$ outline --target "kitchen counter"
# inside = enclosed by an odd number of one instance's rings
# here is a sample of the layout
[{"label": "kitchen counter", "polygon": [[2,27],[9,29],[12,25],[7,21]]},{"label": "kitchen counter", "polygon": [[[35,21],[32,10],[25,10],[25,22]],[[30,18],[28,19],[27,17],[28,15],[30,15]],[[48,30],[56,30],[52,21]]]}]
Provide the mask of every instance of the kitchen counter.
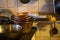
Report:
[{"label": "kitchen counter", "polygon": [[31,39],[36,31],[37,30],[36,27],[32,27],[31,31],[28,33],[22,33],[18,35],[15,39],[9,39],[6,35],[0,36],[0,39],[3,40],[31,40]]},{"label": "kitchen counter", "polygon": [[51,26],[50,22],[44,21],[46,22],[42,21],[44,22],[39,22],[37,28],[37,30],[33,36],[31,40],[60,40],[60,21],[57,21],[56,23],[56,27],[58,30],[58,34],[57,34],[53,36],[51,36],[49,32],[51,28]]}]

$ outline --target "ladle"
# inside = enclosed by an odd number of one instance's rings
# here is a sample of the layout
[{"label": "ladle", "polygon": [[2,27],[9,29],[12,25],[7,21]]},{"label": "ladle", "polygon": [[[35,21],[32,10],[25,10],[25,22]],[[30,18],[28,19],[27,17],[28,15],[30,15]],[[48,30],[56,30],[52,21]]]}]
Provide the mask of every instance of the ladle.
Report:
[{"label": "ladle", "polygon": [[55,25],[56,21],[55,12],[55,0],[53,0],[53,14],[54,12],[53,17],[54,17],[52,23],[53,24],[55,24],[53,26],[51,25],[52,26],[50,30],[50,35],[52,36],[58,34],[58,29],[56,27],[56,23]]},{"label": "ladle", "polygon": [[[58,30],[57,30],[55,22],[54,22],[51,24],[52,28],[51,26],[50,33],[51,37],[52,36],[56,34],[58,34]],[[52,25],[52,24],[53,24],[54,25]]]}]

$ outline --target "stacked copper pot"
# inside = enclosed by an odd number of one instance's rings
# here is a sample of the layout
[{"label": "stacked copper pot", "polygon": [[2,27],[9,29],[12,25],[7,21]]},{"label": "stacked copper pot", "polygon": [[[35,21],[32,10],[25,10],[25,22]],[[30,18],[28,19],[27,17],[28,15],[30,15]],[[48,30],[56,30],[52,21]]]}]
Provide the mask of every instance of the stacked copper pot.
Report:
[{"label": "stacked copper pot", "polygon": [[15,16],[14,21],[16,23],[22,26],[22,33],[29,33],[31,31],[32,23],[29,16],[26,15],[29,13],[26,12],[22,12],[24,13],[19,13]]}]

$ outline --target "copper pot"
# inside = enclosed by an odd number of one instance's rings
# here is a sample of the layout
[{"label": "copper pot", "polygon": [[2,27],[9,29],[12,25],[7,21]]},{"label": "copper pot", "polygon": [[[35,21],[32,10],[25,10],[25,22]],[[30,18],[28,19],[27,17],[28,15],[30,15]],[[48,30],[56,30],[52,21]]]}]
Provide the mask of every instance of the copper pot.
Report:
[{"label": "copper pot", "polygon": [[16,21],[14,22],[22,26],[22,33],[29,33],[31,31],[32,23],[33,25],[32,21],[31,21],[29,16],[27,16],[28,12],[21,12],[23,13],[18,13],[17,16],[15,16],[14,20]]}]

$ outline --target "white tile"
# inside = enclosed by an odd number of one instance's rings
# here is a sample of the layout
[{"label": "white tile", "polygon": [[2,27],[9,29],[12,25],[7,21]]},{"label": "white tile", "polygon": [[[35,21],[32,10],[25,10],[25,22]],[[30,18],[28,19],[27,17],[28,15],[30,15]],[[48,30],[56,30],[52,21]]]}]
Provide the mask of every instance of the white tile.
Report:
[{"label": "white tile", "polygon": [[44,12],[53,13],[53,4],[52,0],[48,1],[50,0],[42,0],[44,1],[40,0],[39,1],[39,12]]},{"label": "white tile", "polygon": [[30,0],[30,3],[29,1],[28,6],[38,6],[38,0]]},{"label": "white tile", "polygon": [[41,1],[43,0],[39,0],[39,12],[49,12],[49,8],[50,10],[48,3],[47,4],[46,0]]},{"label": "white tile", "polygon": [[0,0],[0,7],[2,8],[6,8],[7,6],[7,0]]},{"label": "white tile", "polygon": [[8,0],[8,6],[9,8],[13,7],[17,7],[17,0]]},{"label": "white tile", "polygon": [[18,13],[24,12],[28,12],[28,7],[18,7]]},{"label": "white tile", "polygon": [[49,8],[46,4],[45,6],[39,6],[39,12],[49,12]]},{"label": "white tile", "polygon": [[8,8],[15,16],[18,12],[18,11],[16,7],[12,7],[14,8]]},{"label": "white tile", "polygon": [[30,7],[29,7],[28,11],[31,12],[38,12],[38,7],[36,6],[32,6]]},{"label": "white tile", "polygon": [[39,0],[39,6],[43,6],[46,5],[46,0]]}]

